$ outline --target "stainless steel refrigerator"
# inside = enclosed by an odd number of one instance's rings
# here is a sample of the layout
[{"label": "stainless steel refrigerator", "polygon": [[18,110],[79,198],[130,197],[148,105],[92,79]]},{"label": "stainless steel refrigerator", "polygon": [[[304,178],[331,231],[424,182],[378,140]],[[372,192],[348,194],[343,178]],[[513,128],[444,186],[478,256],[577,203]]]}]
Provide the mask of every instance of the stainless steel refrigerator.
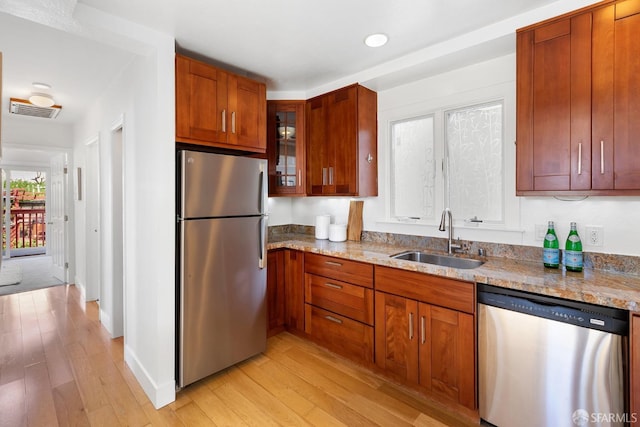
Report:
[{"label": "stainless steel refrigerator", "polygon": [[266,239],[267,224],[266,205],[267,199],[267,160],[191,151],[179,151],[177,168],[178,180],[178,246],[179,268],[177,284],[178,313],[177,382],[180,388],[264,351],[266,347]]}]

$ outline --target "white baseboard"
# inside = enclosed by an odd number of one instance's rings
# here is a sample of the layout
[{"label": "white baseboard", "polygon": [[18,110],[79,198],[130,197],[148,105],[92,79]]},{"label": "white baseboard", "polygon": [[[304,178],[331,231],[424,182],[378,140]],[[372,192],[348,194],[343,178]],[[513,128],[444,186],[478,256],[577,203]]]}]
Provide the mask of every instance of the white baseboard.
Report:
[{"label": "white baseboard", "polygon": [[109,314],[100,307],[99,314],[99,318],[100,322],[104,328],[108,331],[111,337],[114,338],[112,320]]},{"label": "white baseboard", "polygon": [[175,401],[175,380],[172,380],[160,385],[157,385],[150,376],[146,370],[139,362],[136,356],[127,345],[125,345],[124,352],[125,361],[142,387],[149,399],[156,409],[159,409],[164,406]]},{"label": "white baseboard", "polygon": [[79,289],[83,303],[86,302],[86,289],[84,284],[80,281],[78,277],[76,275],[74,282],[75,286]]}]

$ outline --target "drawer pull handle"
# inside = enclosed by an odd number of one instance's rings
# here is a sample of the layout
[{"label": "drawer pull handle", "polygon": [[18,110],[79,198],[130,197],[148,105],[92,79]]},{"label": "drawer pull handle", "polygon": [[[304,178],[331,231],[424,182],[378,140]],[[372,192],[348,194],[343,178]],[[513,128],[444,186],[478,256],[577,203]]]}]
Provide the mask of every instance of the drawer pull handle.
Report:
[{"label": "drawer pull handle", "polygon": [[325,282],[325,286],[330,288],[337,289],[342,289],[343,287],[343,286],[327,282],[326,284]]},{"label": "drawer pull handle", "polygon": [[426,319],[423,315],[421,318],[421,343],[424,344],[426,343]]},{"label": "drawer pull handle", "polygon": [[326,319],[333,322],[338,324],[342,324],[343,323],[342,320],[339,319],[329,315],[328,315],[324,317]]},{"label": "drawer pull handle", "polygon": [[343,264],[338,262],[328,261],[326,261],[325,264],[333,266],[342,267]]},{"label": "drawer pull handle", "polygon": [[413,319],[414,315],[415,314],[411,313],[409,315],[409,340],[412,340],[414,336]]}]

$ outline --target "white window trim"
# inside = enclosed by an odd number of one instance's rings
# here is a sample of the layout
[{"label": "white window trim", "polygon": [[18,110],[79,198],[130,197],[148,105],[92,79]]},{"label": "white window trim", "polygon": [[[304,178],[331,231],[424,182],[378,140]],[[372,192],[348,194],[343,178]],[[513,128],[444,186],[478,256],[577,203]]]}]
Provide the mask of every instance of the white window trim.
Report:
[{"label": "white window trim", "polygon": [[444,114],[448,111],[489,102],[502,101],[503,105],[503,161],[504,223],[487,223],[473,224],[465,223],[465,218],[458,218],[453,211],[454,225],[456,229],[473,231],[474,235],[484,230],[488,232],[506,232],[519,234],[523,232],[520,226],[520,201],[515,194],[515,82],[508,82],[430,100],[426,99],[422,102],[398,107],[384,111],[379,111],[380,130],[379,135],[379,155],[385,156],[379,165],[384,165],[380,172],[384,177],[381,195],[384,199],[384,216],[377,219],[375,223],[391,225],[395,229],[418,227],[437,230],[440,219],[439,213],[444,209],[445,201],[444,183],[442,171],[436,170],[435,187],[441,191],[435,194],[435,218],[407,219],[392,218],[391,213],[391,174],[392,162],[391,127],[392,123],[416,117],[434,115],[435,151],[436,164],[444,160]]}]

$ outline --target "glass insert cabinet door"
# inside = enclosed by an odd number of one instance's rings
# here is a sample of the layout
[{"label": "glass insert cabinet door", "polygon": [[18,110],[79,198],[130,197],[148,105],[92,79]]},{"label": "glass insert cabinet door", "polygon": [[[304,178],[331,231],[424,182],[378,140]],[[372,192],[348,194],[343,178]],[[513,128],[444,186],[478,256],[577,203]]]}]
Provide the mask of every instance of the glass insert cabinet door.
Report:
[{"label": "glass insert cabinet door", "polygon": [[269,173],[269,192],[271,196],[284,195],[304,195],[304,101],[268,101],[268,147]]}]

